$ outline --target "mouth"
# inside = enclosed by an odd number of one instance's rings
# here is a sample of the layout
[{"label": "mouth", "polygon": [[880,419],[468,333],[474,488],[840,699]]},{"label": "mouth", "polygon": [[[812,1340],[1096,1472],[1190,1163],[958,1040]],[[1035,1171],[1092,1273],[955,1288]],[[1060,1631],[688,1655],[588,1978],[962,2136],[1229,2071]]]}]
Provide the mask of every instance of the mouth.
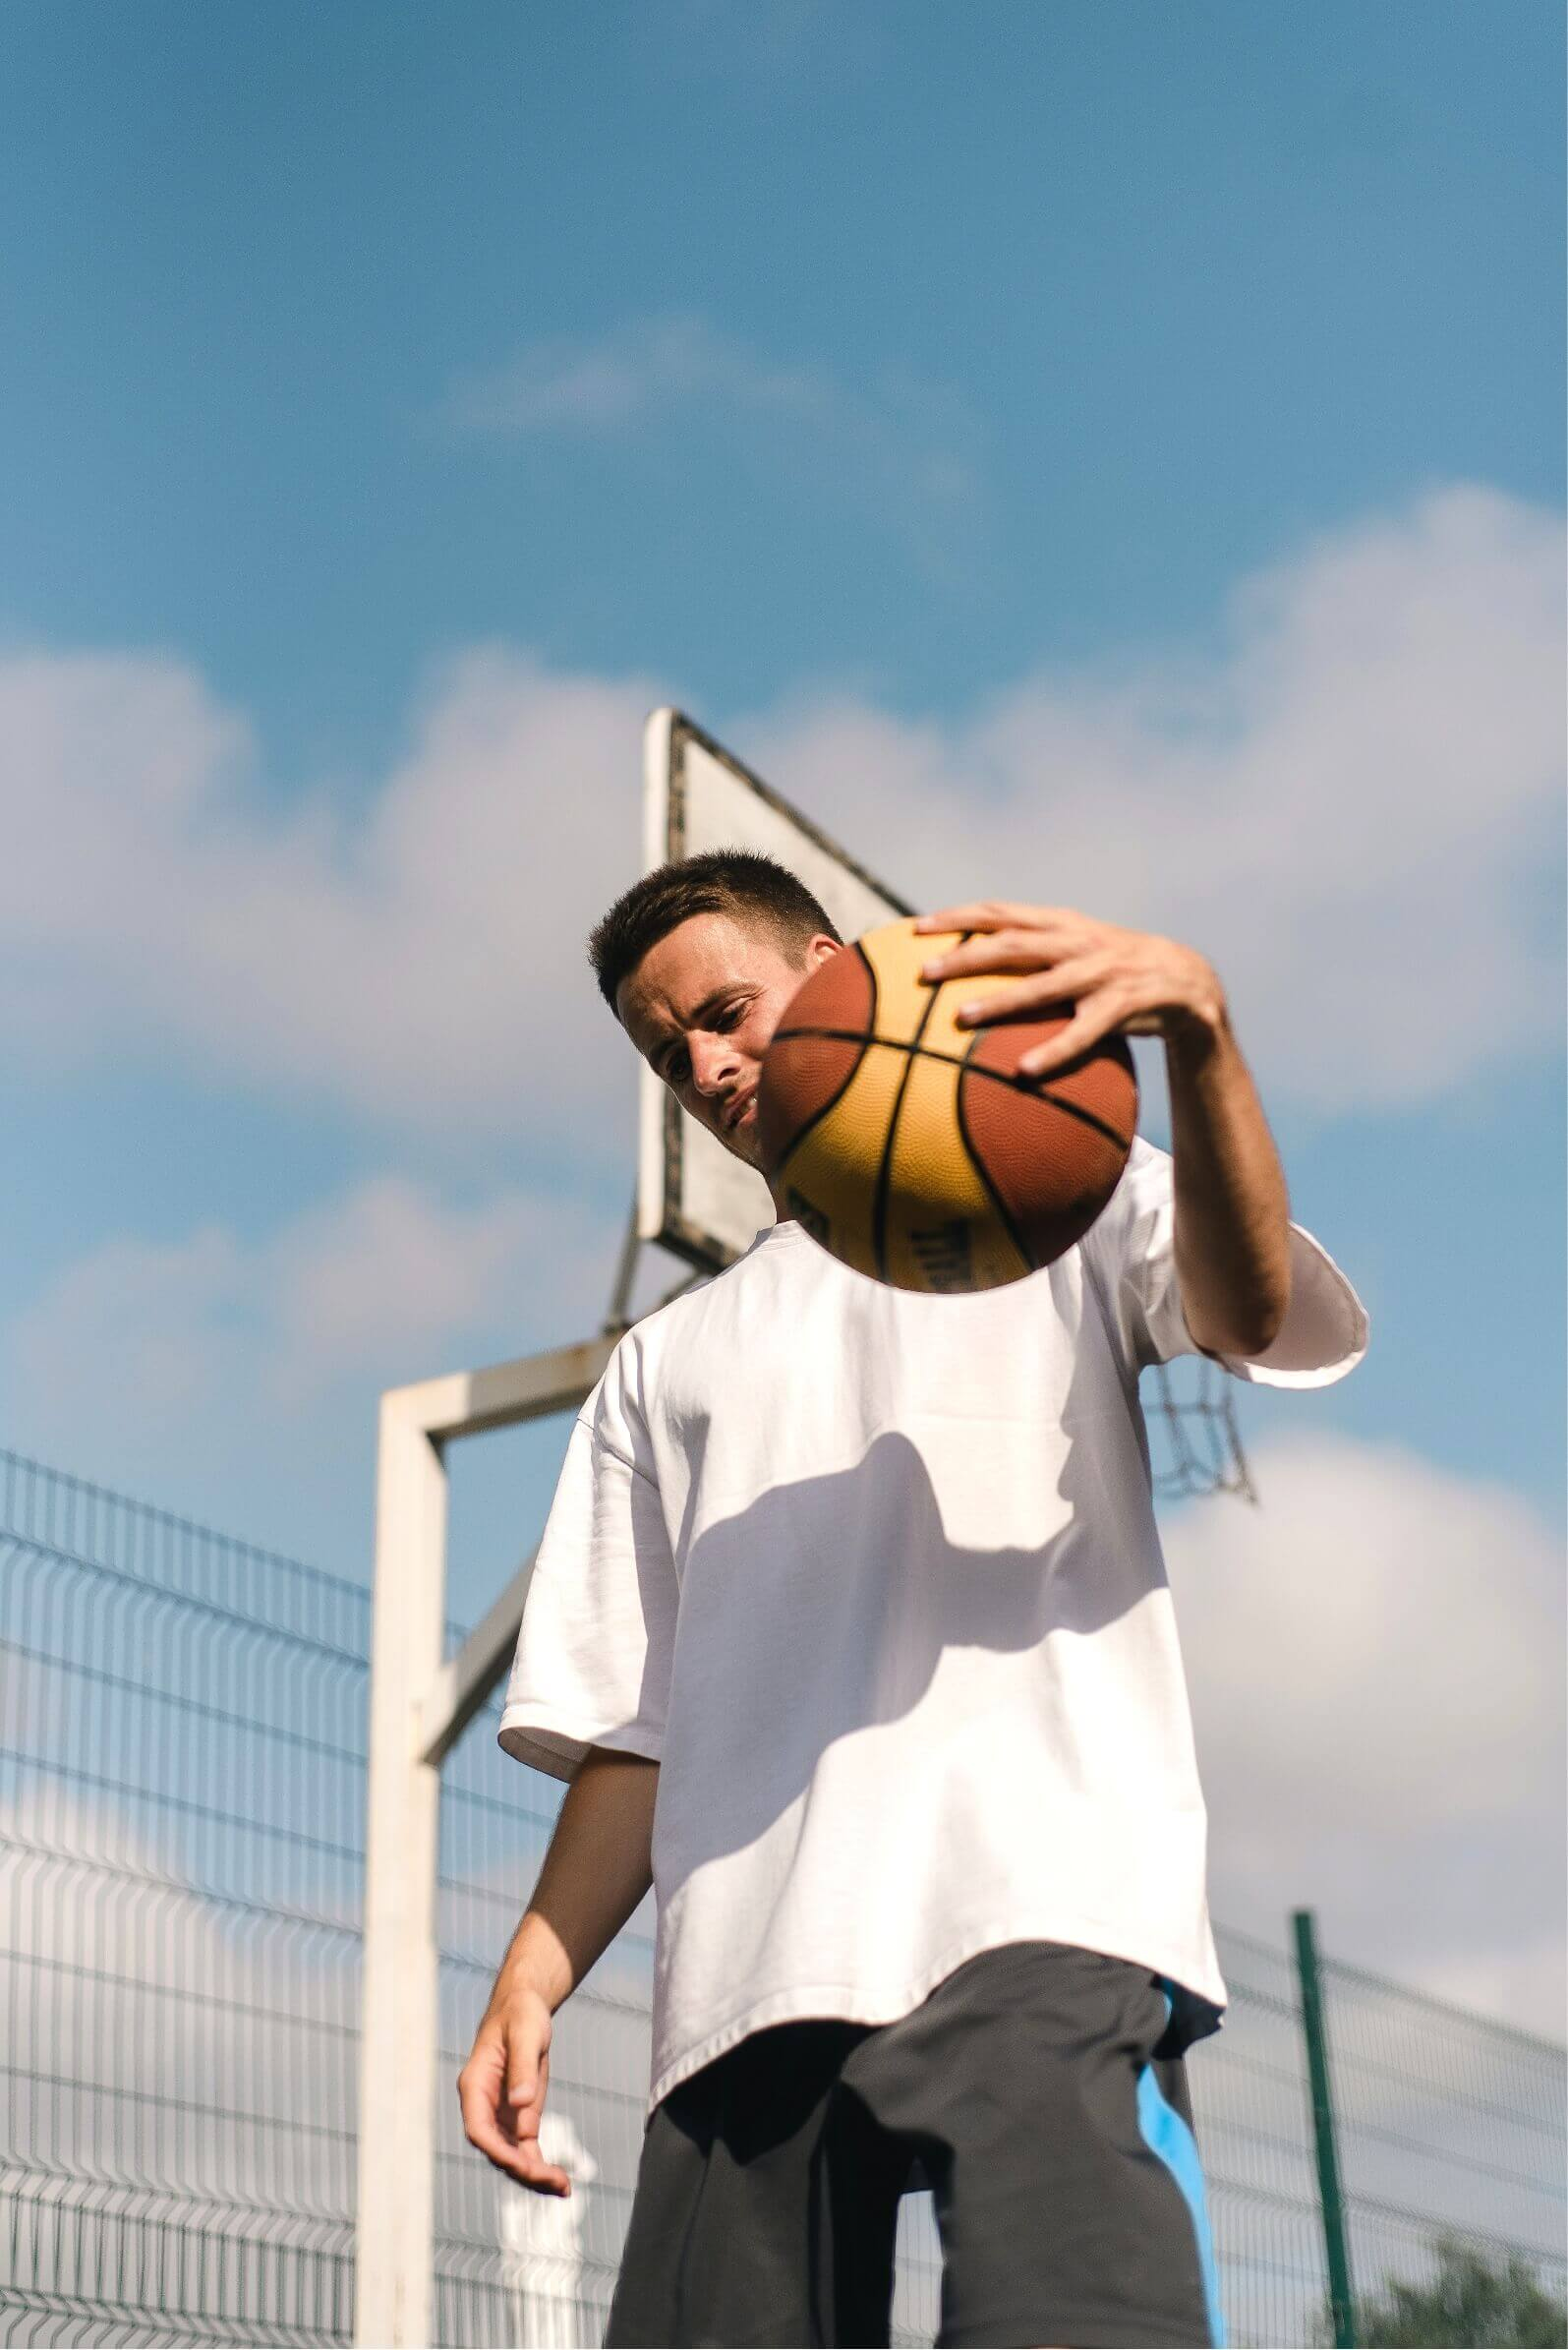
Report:
[{"label": "mouth", "polygon": [[754,1091],[748,1091],[725,1113],[726,1132],[733,1133],[749,1116],[754,1118]]}]

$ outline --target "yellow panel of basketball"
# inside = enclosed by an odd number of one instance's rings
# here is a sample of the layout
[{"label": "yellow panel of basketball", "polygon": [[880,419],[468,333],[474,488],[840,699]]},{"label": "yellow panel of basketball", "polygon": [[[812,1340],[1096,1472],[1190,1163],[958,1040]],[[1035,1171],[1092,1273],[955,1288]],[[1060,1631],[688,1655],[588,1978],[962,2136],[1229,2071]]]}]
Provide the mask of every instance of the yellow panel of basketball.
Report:
[{"label": "yellow panel of basketball", "polygon": [[959,1061],[911,1054],[889,1144],[882,1263],[885,1277],[898,1287],[950,1291],[985,1289],[1021,1277],[1031,1267],[1007,1231],[965,1146],[958,1111]]},{"label": "yellow panel of basketball", "polygon": [[778,1185],[790,1213],[841,1261],[873,1277],[879,1273],[873,1235],[873,1204],[884,1144],[894,1122],[900,1083],[909,1061],[901,1048],[869,1044],[842,1095],[810,1127],[784,1160]]}]

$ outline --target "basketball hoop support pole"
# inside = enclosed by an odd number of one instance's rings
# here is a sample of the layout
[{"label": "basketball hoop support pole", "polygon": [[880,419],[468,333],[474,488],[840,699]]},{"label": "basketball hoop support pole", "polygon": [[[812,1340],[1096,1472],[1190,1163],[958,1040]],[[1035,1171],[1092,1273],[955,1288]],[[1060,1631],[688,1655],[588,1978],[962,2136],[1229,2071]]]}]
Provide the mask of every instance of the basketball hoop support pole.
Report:
[{"label": "basketball hoop support pole", "polygon": [[379,1414],[368,1765],[354,2340],[362,2349],[428,2350],[434,2313],[434,2165],[438,2031],[438,1948],[436,1907],[440,1773],[443,1758],[507,1668],[533,1564],[528,1558],[454,1659],[443,1658],[447,1499],[446,1445],[458,1439],[578,1408],[602,1375],[620,1333],[612,1328],[579,1344],[385,1392]]}]

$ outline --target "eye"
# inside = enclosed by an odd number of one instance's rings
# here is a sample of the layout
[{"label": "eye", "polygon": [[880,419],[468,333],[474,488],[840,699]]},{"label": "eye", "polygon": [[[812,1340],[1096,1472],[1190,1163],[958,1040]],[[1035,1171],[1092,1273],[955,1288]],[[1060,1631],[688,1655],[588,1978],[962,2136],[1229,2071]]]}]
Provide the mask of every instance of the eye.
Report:
[{"label": "eye", "polygon": [[667,1082],[673,1086],[678,1086],[684,1083],[689,1074],[689,1062],[684,1052],[677,1051],[669,1055],[665,1064],[663,1073]]},{"label": "eye", "polygon": [[741,1003],[737,1002],[727,1006],[719,1014],[716,1025],[721,1031],[726,1031],[738,1024],[744,1008]]}]

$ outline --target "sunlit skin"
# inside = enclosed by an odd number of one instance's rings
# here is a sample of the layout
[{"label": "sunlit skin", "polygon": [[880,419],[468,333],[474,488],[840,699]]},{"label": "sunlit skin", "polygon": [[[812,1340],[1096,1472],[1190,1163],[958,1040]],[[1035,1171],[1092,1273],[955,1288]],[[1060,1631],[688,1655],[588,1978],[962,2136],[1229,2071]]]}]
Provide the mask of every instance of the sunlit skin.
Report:
[{"label": "sunlit skin", "polygon": [[617,989],[616,1012],[630,1039],[686,1111],[735,1156],[760,1169],[754,1096],[762,1062],[784,1009],[807,975],[842,947],[826,933],[815,934],[793,958],[764,930],[745,927],[726,914],[711,912],[692,916],[655,944]]}]

